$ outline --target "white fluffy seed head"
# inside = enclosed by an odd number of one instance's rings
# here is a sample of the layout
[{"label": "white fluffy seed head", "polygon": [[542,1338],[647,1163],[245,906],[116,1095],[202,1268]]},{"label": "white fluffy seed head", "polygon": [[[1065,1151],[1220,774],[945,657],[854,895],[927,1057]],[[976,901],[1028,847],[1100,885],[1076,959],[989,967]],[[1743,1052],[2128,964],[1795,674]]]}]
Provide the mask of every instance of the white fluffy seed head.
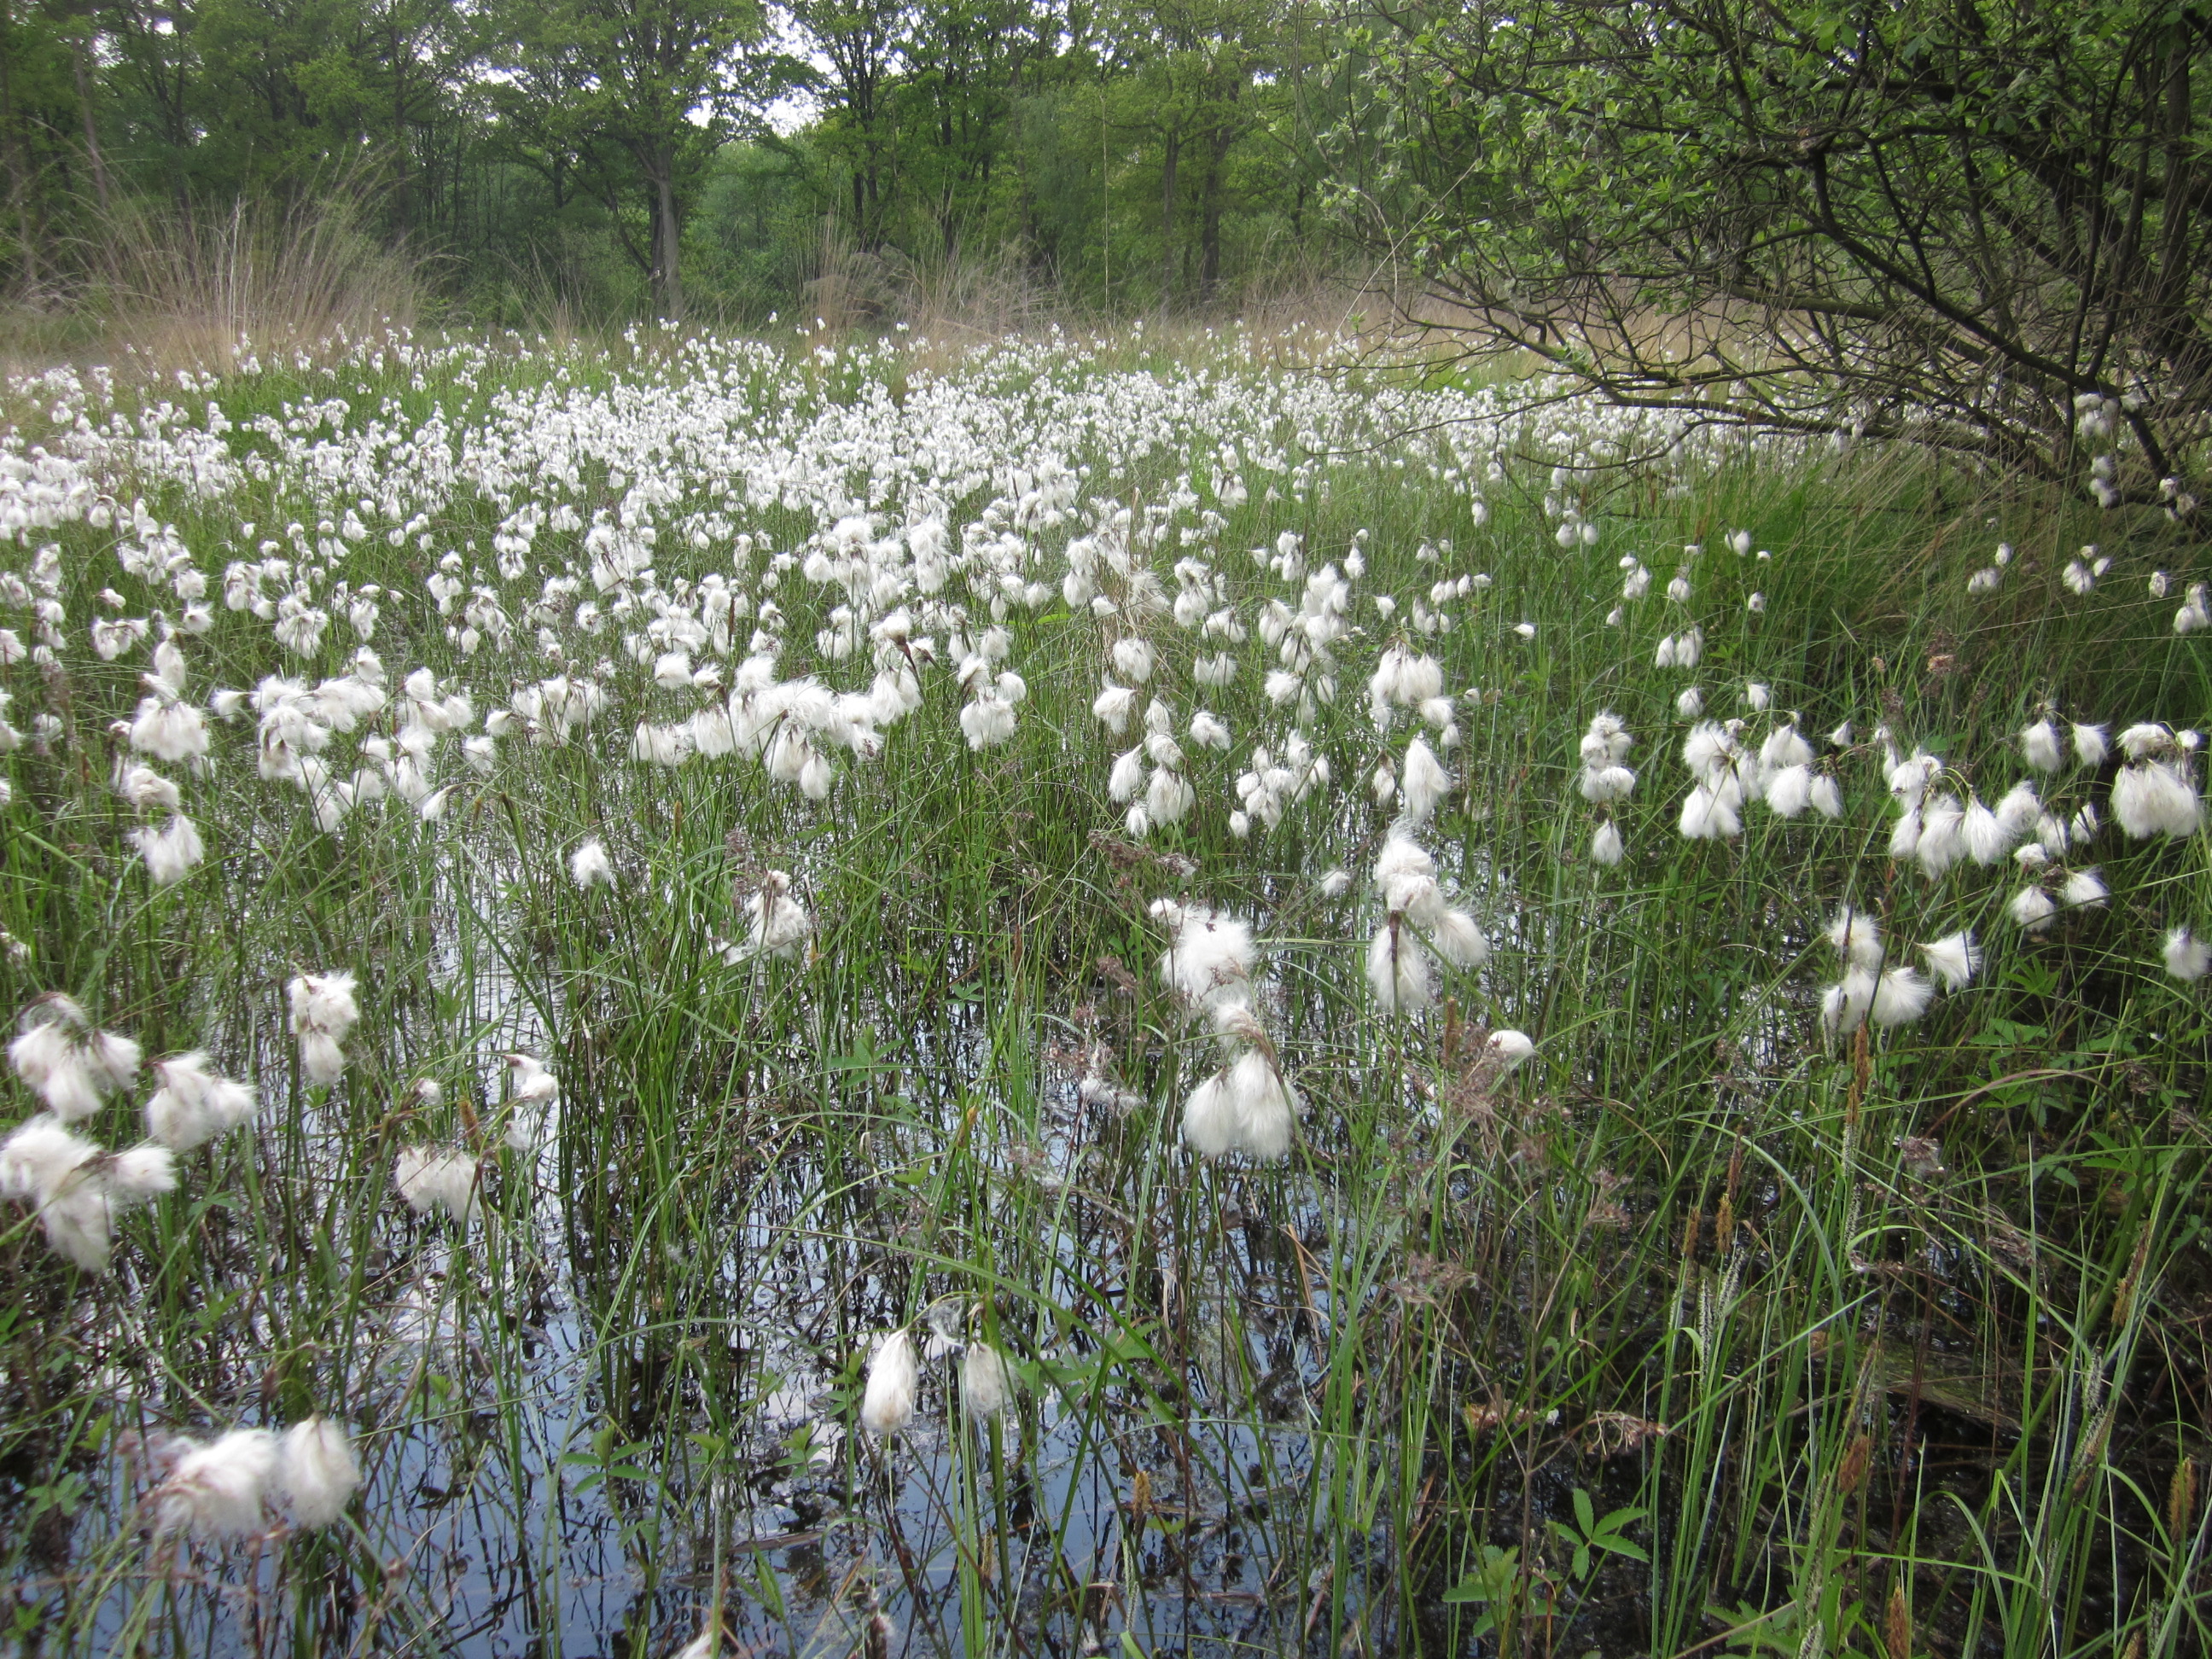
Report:
[{"label": "white fluffy seed head", "polygon": [[2129,836],[2140,840],[2158,835],[2185,838],[2194,834],[2201,819],[2201,804],[2194,784],[2181,761],[2154,759],[2123,766],[2113,781],[2111,797],[2114,817]]},{"label": "white fluffy seed head", "polygon": [[2057,773],[2063,765],[2063,749],[2059,732],[2051,721],[2046,719],[2032,723],[2021,732],[2020,739],[2023,756],[2028,764],[2045,773]]},{"label": "white fluffy seed head", "polygon": [[1372,936],[1367,957],[1367,975],[1373,994],[1388,1012],[1417,1012],[1430,1006],[1433,1000],[1428,955],[1410,928],[1385,924]]},{"label": "white fluffy seed head", "polygon": [[1981,967],[1982,954],[1970,931],[1960,931],[1919,947],[1931,971],[1948,991],[1957,992],[1970,983]]},{"label": "white fluffy seed head", "polygon": [[188,1152],[249,1121],[257,1107],[255,1089],[213,1073],[210,1057],[203,1051],[195,1051],[155,1062],[152,1067],[160,1085],[146,1103],[144,1113],[149,1134],[178,1152]]},{"label": "white fluffy seed head", "polygon": [[962,1356],[961,1379],[961,1401],[967,1412],[975,1419],[987,1419],[1000,1414],[1012,1404],[1016,1385],[1012,1370],[1002,1352],[985,1342],[970,1342]]},{"label": "white fluffy seed head", "polygon": [[918,1361],[910,1335],[902,1328],[880,1336],[867,1370],[861,1409],[862,1424],[877,1435],[887,1437],[906,1428],[915,1415],[919,1378]]},{"label": "white fluffy seed head", "polygon": [[1868,1018],[1875,1026],[1889,1028],[1917,1021],[1924,1015],[1935,994],[1935,985],[1908,965],[1887,969],[1880,975],[1869,1006]]},{"label": "white fluffy seed head", "polygon": [[404,1149],[395,1162],[394,1180],[404,1200],[417,1215],[427,1215],[434,1210],[465,1224],[474,1212],[477,1198],[478,1163],[475,1158],[456,1148],[426,1146]]},{"label": "white fluffy seed head", "polygon": [[2014,923],[2028,932],[2038,932],[2046,927],[2057,912],[2057,903],[2040,885],[2030,885],[2019,890],[2008,903],[2008,914]]},{"label": "white fluffy seed head", "polygon": [[1182,1133],[1186,1143],[1198,1156],[1211,1160],[1224,1157],[1235,1147],[1237,1131],[1237,1109],[1225,1072],[1211,1074],[1194,1088],[1185,1102],[1182,1119]]},{"label": "white fluffy seed head", "polygon": [[1437,955],[1453,966],[1468,969],[1479,969],[1486,961],[1490,951],[1486,939],[1470,915],[1456,908],[1445,908],[1435,917],[1429,928],[1429,940]]},{"label": "white fluffy seed head", "polygon": [[1824,931],[1828,941],[1849,963],[1869,969],[1880,967],[1885,952],[1879,926],[1874,917],[1846,904],[1839,907]]},{"label": "white fluffy seed head", "polygon": [[1450,788],[1450,778],[1425,738],[1416,737],[1408,746],[1399,787],[1406,822],[1415,826],[1427,823]]},{"label": "white fluffy seed head", "polygon": [[302,1528],[320,1528],[338,1520],[361,1481],[360,1468],[344,1425],[320,1415],[295,1424],[283,1437],[274,1484],[285,1498],[294,1520]]},{"label": "white fluffy seed head", "polygon": [[1527,1034],[1514,1029],[1502,1029],[1492,1033],[1487,1041],[1486,1048],[1509,1069],[1516,1068],[1533,1056],[1537,1045]]},{"label": "white fluffy seed head", "polygon": [[1826,988],[1821,998],[1820,1016],[1824,1028],[1832,1036],[1850,1034],[1864,1024],[1878,988],[1878,977],[1874,969],[1856,964],[1847,967],[1839,982]]},{"label": "white fluffy seed head", "polygon": [[1297,1098],[1266,1054],[1256,1048],[1247,1050],[1228,1071],[1228,1083],[1237,1117],[1233,1146],[1257,1162],[1272,1162],[1285,1157],[1291,1146],[1300,1108]]},{"label": "white fluffy seed head", "polygon": [[2097,869],[2093,867],[2071,872],[2061,887],[2061,898],[2066,905],[2080,908],[2101,906],[2110,896],[2109,889]]},{"label": "white fluffy seed head", "polygon": [[264,1506],[278,1470],[278,1437],[265,1429],[237,1429],[205,1445],[193,1445],[177,1462],[168,1476],[149,1497],[155,1533],[164,1534],[182,1531],[199,1539],[222,1540],[244,1537],[262,1528]]},{"label": "white fluffy seed head", "polygon": [[63,1121],[76,1121],[97,1113],[106,1097],[128,1085],[137,1072],[142,1050],[136,1042],[111,1032],[91,1030],[83,1009],[66,996],[51,995],[36,1001],[25,1014],[26,1028],[9,1045],[9,1058],[19,1076]]},{"label": "white fluffy seed head", "polygon": [[2195,937],[2188,927],[2183,926],[2169,930],[2163,941],[2162,957],[2166,971],[2175,979],[2190,984],[2203,979],[2212,968],[2212,945]]},{"label": "white fluffy seed head", "polygon": [[1717,789],[1701,782],[1685,798],[1679,821],[1680,832],[1686,840],[1730,840],[1741,834],[1741,822],[1728,789]]},{"label": "white fluffy seed head", "polygon": [[612,887],[615,878],[612,866],[605,845],[599,838],[593,837],[581,843],[572,854],[568,861],[569,872],[575,885],[587,890],[594,887]]}]

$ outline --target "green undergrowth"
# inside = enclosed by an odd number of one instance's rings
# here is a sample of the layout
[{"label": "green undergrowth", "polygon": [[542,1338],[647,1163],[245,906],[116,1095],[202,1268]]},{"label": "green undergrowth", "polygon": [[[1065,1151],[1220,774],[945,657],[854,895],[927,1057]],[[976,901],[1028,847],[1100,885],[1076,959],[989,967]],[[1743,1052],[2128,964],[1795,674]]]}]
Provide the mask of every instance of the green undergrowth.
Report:
[{"label": "green undergrowth", "polygon": [[[2011,867],[1927,878],[1893,860],[1875,726],[1936,752],[1991,799],[2022,773],[2013,735],[2047,702],[2081,720],[2212,722],[2212,658],[2169,626],[2183,585],[2212,574],[2186,532],[2112,520],[1894,451],[1626,464],[1556,481],[1540,459],[1509,457],[1481,525],[1407,447],[1319,457],[1310,487],[1228,512],[1217,562],[1250,605],[1266,593],[1247,550],[1295,531],[1311,561],[1367,559],[1338,693],[1306,725],[1337,787],[1245,840],[1226,825],[1250,732],[1278,728],[1254,670],[1203,697],[1239,745],[1191,753],[1192,816],[1137,839],[1108,796],[1099,629],[1059,599],[1006,621],[1029,693],[1011,743],[971,751],[951,674],[818,804],[733,756],[662,770],[629,758],[650,677],[568,746],[512,742],[428,823],[392,810],[326,834],[252,763],[250,715],[185,793],[212,853],[178,885],[150,887],[108,781],[145,653],[100,662],[82,641],[110,587],[138,615],[163,602],[117,571],[114,530],[59,526],[70,648],[1,670],[17,720],[58,712],[70,736],[9,755],[0,1003],[65,990],[154,1054],[204,1046],[264,1095],[258,1129],[188,1158],[179,1190],[125,1222],[108,1277],[69,1268],[18,1209],[0,1232],[0,1528],[25,1651],[671,1651],[717,1618],[738,1651],[849,1652],[878,1607],[914,1652],[1211,1651],[2179,1656],[2205,1645],[2206,1091],[2212,1043],[2203,991],[2160,970],[2162,931],[2212,917],[2206,838],[2099,843],[2113,901],[2029,938],[2005,920]],[[1364,676],[1395,628],[1368,605],[1462,571],[1491,576],[1429,650],[1458,705],[1457,789],[1424,838],[1487,932],[1494,954],[1419,1016],[1378,1010],[1361,971],[1385,826],[1366,776],[1411,733],[1370,724]],[[225,1553],[149,1538],[133,1457],[146,1437],[319,1412],[353,1425],[367,1480],[343,1525]],[[1214,1048],[1161,986],[1152,900],[1176,896],[1255,920],[1273,1036],[1305,1107],[1285,1162],[1203,1164],[1180,1145],[1178,1112]],[[190,412],[219,398],[236,454],[271,448],[245,428],[335,397],[459,425],[555,374],[590,395],[702,373],[682,349],[612,353],[515,343],[464,362],[272,365],[167,395]],[[1853,722],[1836,823],[1747,811],[1738,841],[1681,840],[1679,692],[1695,679],[1718,717],[1756,680],[1813,735]],[[511,506],[464,489],[418,544],[362,541],[345,572],[391,594],[373,642],[394,674],[430,664],[489,708],[550,666],[531,647],[464,661],[422,594],[443,550],[487,546]],[[1819,929],[1847,901],[1911,941],[1972,927],[1989,953],[1982,978],[1898,1030],[1825,1038],[1815,1006],[1836,965]],[[925,1368],[921,1433],[887,1446],[856,1418],[871,1336],[944,1306],[1011,1357],[1024,1387],[1010,1417],[969,1423],[944,1364]],[[1012,399],[1107,373],[1077,352],[933,370],[872,348],[748,369],[789,421],[963,374]],[[337,1087],[295,1076],[281,1011],[291,973],[352,969],[364,1012]],[[302,509],[266,480],[221,501],[145,493],[212,574]],[[1594,866],[1575,742],[1601,708],[1638,734],[1622,866]],[[469,1229],[409,1214],[392,1192],[392,1158],[428,1137],[483,1153],[483,1216]],[[344,666],[343,625],[305,665],[221,604],[191,650],[196,691]],[[789,871],[817,925],[798,960],[725,963],[765,870]],[[501,1146],[502,1054],[540,1053],[562,1081],[557,1132],[535,1155]],[[1654,671],[1656,641],[1691,618],[1659,592],[1691,543],[1706,650],[1695,675]],[[1166,500],[1194,459],[1171,445],[1083,485],[1126,503]],[[744,526],[776,550],[828,527],[771,502]],[[726,550],[666,538],[660,581],[729,568]],[[2087,601],[2058,579],[2088,542],[2115,562]],[[1483,1039],[1510,1026],[1536,1039],[1535,1058],[1501,1077]],[[617,881],[580,890],[568,852],[602,838]],[[1082,1102],[1075,1081],[1099,1060],[1139,1104]],[[1564,550],[1553,533],[1564,492],[1603,534]],[[1164,627],[1162,682],[1187,685],[1194,642]],[[1657,579],[1614,627],[1624,553]],[[23,440],[61,446],[65,427],[19,394]],[[1965,592],[2001,540],[2017,552],[1996,594]],[[2104,796],[2111,769],[2050,785],[2067,809]],[[776,594],[803,643],[817,607],[795,579]],[[586,516],[623,494],[603,471],[578,486]],[[97,1123],[111,1145],[136,1133],[122,1098]]]}]

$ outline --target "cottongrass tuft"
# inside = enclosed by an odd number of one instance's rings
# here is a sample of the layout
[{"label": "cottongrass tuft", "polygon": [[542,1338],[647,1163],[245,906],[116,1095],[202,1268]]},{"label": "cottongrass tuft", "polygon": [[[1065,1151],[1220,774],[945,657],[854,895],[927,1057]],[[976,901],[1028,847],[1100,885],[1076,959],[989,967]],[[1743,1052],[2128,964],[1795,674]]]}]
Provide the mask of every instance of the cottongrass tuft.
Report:
[{"label": "cottongrass tuft", "polygon": [[1407,747],[1400,788],[1404,820],[1410,826],[1426,824],[1432,817],[1437,806],[1449,793],[1451,786],[1449,776],[1425,738],[1415,737]]},{"label": "cottongrass tuft", "polygon": [[217,1540],[245,1537],[263,1529],[265,1503],[277,1473],[280,1456],[279,1437],[265,1429],[243,1428],[231,1431],[206,1445],[190,1443],[168,1475],[149,1496],[155,1532],[161,1536],[183,1532],[198,1538]]},{"label": "cottongrass tuft", "polygon": [[1826,939],[1849,963],[1866,969],[1879,968],[1886,953],[1876,919],[1846,904],[1840,905],[1824,931]]},{"label": "cottongrass tuft", "polygon": [[1934,983],[1907,965],[1888,969],[1879,976],[1868,1011],[1868,1018],[1876,1027],[1891,1028],[1920,1020],[1932,1002],[1936,989]]},{"label": "cottongrass tuft", "polygon": [[276,1488],[284,1495],[294,1520],[302,1528],[319,1528],[332,1524],[340,1517],[361,1481],[361,1470],[345,1428],[329,1418],[316,1415],[295,1425],[283,1437],[275,1480]]},{"label": "cottongrass tuft", "polygon": [[749,924],[745,940],[721,947],[724,962],[732,966],[755,959],[796,959],[813,933],[813,919],[804,905],[791,896],[793,877],[780,869],[764,872],[758,889],[747,902],[743,912]]},{"label": "cottongrass tuft", "polygon": [[2186,925],[2174,927],[2166,933],[2162,946],[2162,958],[2166,971],[2178,981],[2192,983],[2203,979],[2212,968],[2212,945],[2195,937]]},{"label": "cottongrass tuft", "polygon": [[986,1342],[970,1342],[961,1358],[961,1403],[972,1418],[983,1421],[1004,1413],[1013,1402],[1015,1385],[1012,1371],[1004,1355]]},{"label": "cottongrass tuft", "polygon": [[1370,941],[1365,969],[1372,994],[1387,1011],[1413,1012],[1429,1007],[1434,1000],[1427,952],[1410,930],[1394,919],[1378,928]]},{"label": "cottongrass tuft", "polygon": [[2062,885],[2060,896],[2065,904],[2078,908],[2100,907],[2109,900],[2110,891],[2098,868],[2087,868],[2069,873]]},{"label": "cottongrass tuft", "polygon": [[2057,911],[2058,905],[2041,885],[2033,884],[2021,889],[2008,903],[2007,911],[2011,920],[2024,930],[2032,933],[2039,932],[2047,927]]},{"label": "cottongrass tuft", "polygon": [[342,1046],[359,1018],[355,975],[349,971],[319,975],[304,974],[294,977],[288,984],[291,1030],[298,1042],[302,1069],[308,1082],[320,1086],[333,1084],[342,1076],[348,1062]]},{"label": "cottongrass tuft", "polygon": [[94,1030],[84,1010],[71,998],[54,993],[33,1003],[24,1014],[25,1030],[9,1044],[9,1058],[19,1077],[64,1122],[76,1121],[97,1112],[106,1097],[129,1085],[137,1072],[142,1051],[137,1042],[113,1033]]},{"label": "cottongrass tuft", "polygon": [[255,1088],[212,1072],[210,1058],[204,1051],[194,1051],[154,1062],[152,1067],[160,1085],[145,1104],[144,1115],[149,1136],[180,1153],[192,1150],[249,1121],[258,1106]]},{"label": "cottongrass tuft", "polygon": [[1247,1001],[1255,950],[1249,923],[1207,907],[1163,898],[1152,904],[1149,913],[1168,930],[1170,945],[1158,964],[1161,981],[1195,1011]]},{"label": "cottongrass tuft", "polygon": [[1296,1093],[1282,1077],[1267,1053],[1256,1046],[1248,1048],[1231,1066],[1200,1082],[1186,1102],[1182,1121],[1183,1138],[1195,1152],[1211,1161],[1239,1152],[1258,1162],[1272,1162],[1285,1157],[1290,1149],[1301,1106]]},{"label": "cottongrass tuft", "polygon": [[160,888],[175,884],[202,862],[205,856],[205,843],[191,818],[176,812],[161,828],[142,827],[130,832],[128,838],[139,850],[153,884]]},{"label": "cottongrass tuft", "polygon": [[504,1056],[509,1073],[510,1118],[504,1134],[506,1144],[520,1152],[532,1151],[543,1141],[547,1116],[561,1098],[558,1079],[540,1060],[526,1054],[514,1053]]},{"label": "cottongrass tuft", "polygon": [[1983,957],[1971,931],[1961,931],[1919,946],[1931,972],[1948,991],[1957,993],[1970,983],[1982,965]]},{"label": "cottongrass tuft", "polygon": [[2127,836],[2139,840],[2159,835],[2185,838],[2194,834],[2203,817],[2200,799],[2183,760],[2177,758],[2147,758],[2122,767],[2113,781],[2111,798],[2113,815]]},{"label": "cottongrass tuft", "polygon": [[1507,1070],[1516,1069],[1534,1054],[1537,1045],[1525,1032],[1509,1028],[1493,1031],[1485,1044],[1491,1054],[1497,1058]]},{"label": "cottongrass tuft", "polygon": [[0,1200],[43,1204],[69,1175],[100,1153],[97,1144],[71,1133],[56,1115],[41,1113],[21,1123],[0,1146]]},{"label": "cottongrass tuft", "polygon": [[613,868],[605,845],[599,838],[593,837],[581,843],[570,856],[568,866],[571,878],[576,886],[586,890],[595,887],[613,887],[615,881]]},{"label": "cottongrass tuft", "polygon": [[1479,969],[1487,958],[1489,945],[1471,915],[1449,905],[1437,878],[1433,860],[1419,845],[1394,828],[1377,859],[1372,879],[1384,902],[1388,919],[1370,941],[1366,971],[1375,995],[1389,1010],[1417,1011],[1433,1000],[1430,969],[1430,948],[1456,968]]},{"label": "cottongrass tuft", "polygon": [[396,1158],[394,1183],[409,1207],[418,1215],[428,1215],[434,1209],[464,1224],[473,1214],[478,1197],[478,1160],[459,1149],[431,1146],[404,1148]]},{"label": "cottongrass tuft", "polygon": [[1702,783],[1696,786],[1684,800],[1678,825],[1681,836],[1687,840],[1731,840],[1741,835],[1741,821],[1736,810],[1737,801],[1730,798],[1730,792]]},{"label": "cottongrass tuft", "polygon": [[1855,964],[1846,968],[1840,981],[1824,989],[1820,1004],[1820,1021],[1825,1030],[1832,1036],[1850,1034],[1864,1023],[1878,988],[1877,974],[1869,968]]},{"label": "cottongrass tuft", "polygon": [[863,1425],[879,1436],[888,1437],[906,1428],[915,1413],[919,1376],[917,1358],[910,1334],[903,1328],[880,1336],[868,1368],[861,1408]]},{"label": "cottongrass tuft", "polygon": [[104,1273],[112,1254],[113,1222],[125,1211],[175,1188],[173,1156],[167,1147],[149,1142],[112,1155],[69,1131],[57,1116],[43,1113],[19,1126],[0,1146],[0,1198],[31,1204],[36,1211],[50,1247],[86,1273]]},{"label": "cottongrass tuft", "polygon": [[2064,761],[2061,735],[2054,724],[2048,718],[2031,724],[2020,733],[2020,740],[2023,757],[2030,766],[2046,773],[2056,773],[2062,769]]}]

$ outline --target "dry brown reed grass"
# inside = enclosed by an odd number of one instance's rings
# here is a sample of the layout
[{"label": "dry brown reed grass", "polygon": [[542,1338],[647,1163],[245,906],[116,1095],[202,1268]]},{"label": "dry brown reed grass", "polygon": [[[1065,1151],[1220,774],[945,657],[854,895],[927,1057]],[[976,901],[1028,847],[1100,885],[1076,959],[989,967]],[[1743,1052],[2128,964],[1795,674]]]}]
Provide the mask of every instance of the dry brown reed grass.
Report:
[{"label": "dry brown reed grass", "polygon": [[77,278],[70,292],[20,300],[0,313],[0,361],[10,369],[42,367],[64,359],[94,360],[163,377],[179,368],[225,371],[234,368],[242,350],[314,354],[326,345],[411,329],[426,309],[420,260],[385,246],[366,229],[358,194],[336,187],[283,203],[238,201],[225,211],[153,203],[118,204],[76,245]]}]

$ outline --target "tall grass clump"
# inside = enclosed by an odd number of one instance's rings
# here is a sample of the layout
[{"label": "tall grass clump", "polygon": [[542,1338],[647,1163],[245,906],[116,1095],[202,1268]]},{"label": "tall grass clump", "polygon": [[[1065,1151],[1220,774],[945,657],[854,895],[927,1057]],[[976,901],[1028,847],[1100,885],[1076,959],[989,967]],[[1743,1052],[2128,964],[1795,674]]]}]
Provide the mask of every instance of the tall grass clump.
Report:
[{"label": "tall grass clump", "polygon": [[2205,559],[2178,530],[2082,513],[1905,450],[1814,451],[1556,396],[1350,368],[1318,338],[864,345],[358,337],[325,356],[260,348],[162,386],[65,370],[12,382],[1,470],[1,1001],[16,1015],[0,1175],[0,1509],[20,1641],[46,1651],[521,1646],[573,1653],[1139,1651],[2185,1655],[2204,1645],[2207,957]]},{"label": "tall grass clump", "polygon": [[117,203],[88,242],[86,306],[112,340],[165,370],[182,366],[224,372],[234,367],[241,347],[264,351],[312,350],[342,340],[370,338],[411,329],[425,310],[425,290],[417,261],[404,250],[390,248],[367,230],[356,194],[337,188],[280,198],[240,198],[228,206],[181,206],[149,198]]}]

